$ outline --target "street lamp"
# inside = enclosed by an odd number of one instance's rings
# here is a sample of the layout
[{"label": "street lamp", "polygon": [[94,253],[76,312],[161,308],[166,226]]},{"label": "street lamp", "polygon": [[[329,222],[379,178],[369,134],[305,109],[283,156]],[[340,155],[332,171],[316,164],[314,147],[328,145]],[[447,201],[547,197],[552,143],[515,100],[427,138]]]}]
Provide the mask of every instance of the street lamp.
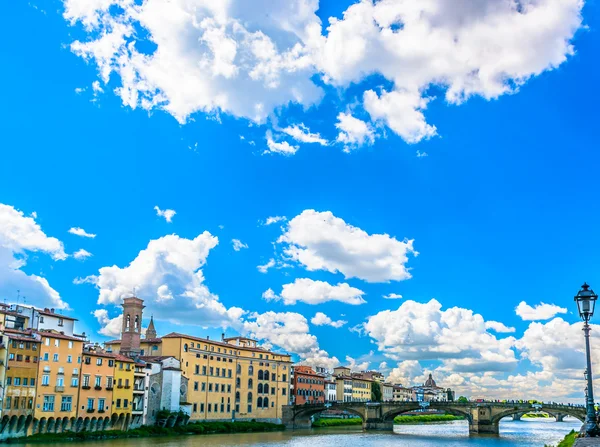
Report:
[{"label": "street lamp", "polygon": [[581,289],[574,298],[577,303],[580,316],[584,322],[584,326],[583,330],[585,335],[586,349],[587,369],[585,375],[587,380],[586,397],[586,419],[584,424],[586,437],[592,437],[600,435],[600,429],[596,422],[595,407],[593,393],[591,358],[589,336],[590,328],[588,323],[593,315],[596,301],[599,297],[593,291],[587,283],[584,283]]}]

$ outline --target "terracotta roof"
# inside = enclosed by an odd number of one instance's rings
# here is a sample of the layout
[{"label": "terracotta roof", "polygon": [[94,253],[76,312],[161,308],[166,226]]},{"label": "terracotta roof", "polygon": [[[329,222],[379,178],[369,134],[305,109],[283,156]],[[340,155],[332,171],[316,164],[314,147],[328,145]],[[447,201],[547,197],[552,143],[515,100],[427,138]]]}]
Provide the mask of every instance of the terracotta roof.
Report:
[{"label": "terracotta roof", "polygon": [[141,356],[140,359],[145,361],[148,362],[156,362],[170,358],[172,358],[177,359],[173,356]]},{"label": "terracotta roof", "polygon": [[103,352],[89,351],[83,351],[83,355],[87,355],[91,356],[107,358],[115,359],[118,356],[115,354],[107,353]]},{"label": "terracotta roof", "polygon": [[69,340],[73,341],[84,342],[85,341],[80,338],[79,338],[51,331],[42,330],[36,331],[39,335],[51,338],[55,338]]},{"label": "terracotta roof", "polygon": [[135,363],[136,362],[132,359],[123,355],[119,354],[114,354],[116,360],[123,362],[131,363]]},{"label": "terracotta roof", "polygon": [[5,329],[4,332],[11,340],[16,340],[32,342],[41,343],[41,340],[35,338],[35,334],[31,330],[23,331],[16,330],[12,329]]},{"label": "terracotta roof", "polygon": [[64,315],[49,311],[44,310],[36,309],[40,315],[51,316],[55,317],[74,321],[78,321],[78,319]]},{"label": "terracotta roof", "polygon": [[[179,333],[173,332],[163,336],[162,338],[186,338],[192,340],[199,341],[233,349],[238,349],[258,352],[265,353],[273,355],[290,356],[289,354],[281,354],[266,350],[263,348],[257,348],[241,346],[233,345],[225,342],[212,340]],[[229,340],[233,338],[228,338]]]},{"label": "terracotta roof", "polygon": [[[163,339],[159,338],[153,338],[149,339],[143,338],[140,341],[140,343],[161,343]],[[103,343],[106,345],[119,344],[121,344],[122,340],[121,339],[117,339],[115,340],[111,340]]]}]

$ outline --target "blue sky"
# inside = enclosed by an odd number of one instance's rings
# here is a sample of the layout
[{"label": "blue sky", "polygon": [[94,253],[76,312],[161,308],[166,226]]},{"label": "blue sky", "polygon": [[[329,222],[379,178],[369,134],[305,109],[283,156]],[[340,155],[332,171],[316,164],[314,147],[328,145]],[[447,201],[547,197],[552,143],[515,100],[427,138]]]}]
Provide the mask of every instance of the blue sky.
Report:
[{"label": "blue sky", "polygon": [[[597,149],[600,134],[597,87],[600,4],[591,0],[571,17],[575,24],[526,21],[534,34],[523,39],[524,49],[492,83],[483,73],[499,65],[483,58],[474,92],[462,102],[445,97],[450,87],[472,79],[448,76],[446,84],[433,82],[402,58],[392,67],[378,59],[375,43],[367,39],[366,56],[356,65],[344,65],[359,49],[351,34],[341,32],[335,51],[324,56],[298,81],[300,68],[280,76],[276,89],[249,88],[232,66],[207,57],[201,70],[216,70],[208,81],[189,75],[194,85],[206,83],[209,93],[197,94],[177,79],[156,80],[151,95],[137,84],[139,96],[135,108],[122,88],[124,72],[114,68],[109,78],[99,77],[99,50],[85,58],[71,44],[92,41],[123,19],[123,8],[86,14],[76,0],[43,2],[5,4],[1,30],[3,109],[0,130],[1,163],[0,202],[18,227],[31,212],[44,235],[59,240],[68,256],[83,248],[93,255],[84,260],[52,258],[61,248],[27,247],[27,234],[0,235],[0,245],[16,259],[27,259],[18,269],[44,278],[80,320],[79,327],[99,340],[108,338],[101,327],[119,314],[113,298],[102,301],[101,267],[126,268],[151,242],[172,234],[189,241],[206,231],[219,242],[201,257],[201,298],[225,306],[219,321],[191,312],[185,324],[175,324],[169,315],[182,309],[149,305],[160,332],[178,331],[213,336],[243,332],[263,335],[262,340],[311,360],[316,345],[326,352],[326,364],[347,363],[346,356],[382,369],[402,381],[418,380],[425,370],[434,370],[451,385],[472,394],[485,393],[523,377],[523,390],[543,396],[548,387],[563,387],[565,399],[576,400],[581,357],[580,333],[572,297],[584,280],[600,289],[598,267],[600,202],[593,170],[600,161]],[[292,218],[312,236],[311,221],[299,218],[305,210],[327,213],[371,235],[389,235],[392,246],[411,239],[418,254],[392,264],[408,269],[412,278],[368,280],[333,269],[335,255],[327,252],[329,233],[313,248],[326,257],[329,267],[317,269],[285,254],[288,244],[276,241],[291,228]],[[443,312],[456,306],[516,330],[498,333],[487,327],[479,336],[493,337],[494,353],[473,352],[474,346],[446,346],[439,337],[463,339],[460,321],[445,323],[447,331],[422,334],[434,349],[413,345],[415,333],[394,325],[440,318],[434,307],[400,308],[406,301],[426,304],[435,297]],[[366,304],[354,305],[324,299],[318,305],[262,299],[266,289],[280,295],[283,286],[301,278],[359,289]],[[263,30],[281,50],[298,42],[309,47],[307,34],[290,35],[232,7],[228,21],[243,13],[247,33]],[[134,22],[138,53],[151,58],[160,46],[150,42],[163,32],[183,41],[186,37],[164,23],[151,32]],[[306,23],[336,17],[341,21],[352,2],[323,1],[307,15]],[[514,310],[524,300],[529,305],[552,304],[569,311],[524,321]],[[174,294],[189,285],[189,269],[159,278]],[[300,124],[328,144],[299,142],[282,130]],[[368,250],[375,243],[367,238],[360,252],[338,253],[369,265],[382,260]],[[349,130],[342,137],[341,113],[360,119],[371,133]],[[497,13],[492,8],[482,12],[464,5],[457,12],[482,23]],[[338,328],[309,322],[318,311],[348,323]],[[132,278],[148,303],[156,299],[156,284]],[[268,337],[269,312],[282,313],[278,337]],[[248,118],[248,104],[263,100],[267,107],[261,119]],[[561,337],[552,351],[540,334],[562,334],[560,326],[577,338]],[[543,0],[540,5],[572,11],[578,2]],[[28,302],[50,306],[50,298],[34,287]],[[106,294],[132,284],[106,276]],[[290,156],[269,148],[269,134],[274,143],[297,147]],[[381,99],[393,91],[406,96],[390,97],[393,106],[406,100],[409,105],[396,111]],[[17,281],[0,288],[7,301],[15,301]],[[156,214],[154,206],[177,211],[170,223]],[[288,84],[302,92],[304,100],[284,98]],[[98,236],[86,239],[67,232],[76,226]],[[560,356],[575,350],[574,364],[560,365]],[[269,216],[286,216],[286,220],[267,226],[262,224]],[[279,264],[262,274],[257,268],[272,259]],[[553,45],[552,36],[573,46],[572,55],[560,44]],[[139,69],[138,81],[157,67]],[[235,252],[232,238],[249,246]],[[557,35],[537,34],[547,24]],[[320,29],[324,40],[338,31]],[[495,81],[513,91],[497,92]],[[74,284],[74,279],[89,277],[88,284]],[[390,293],[402,295],[403,299],[383,299]],[[331,55],[349,51],[340,61]],[[370,107],[366,91],[375,92]],[[245,314],[223,312],[237,307]],[[427,105],[411,106],[413,98]],[[298,313],[307,320],[298,327]],[[144,106],[142,97],[156,103]],[[198,110],[189,113],[187,101]],[[494,38],[505,30],[491,30]],[[477,336],[477,328],[463,338]],[[178,74],[168,68],[163,76]],[[408,86],[420,81],[417,91]]]}]

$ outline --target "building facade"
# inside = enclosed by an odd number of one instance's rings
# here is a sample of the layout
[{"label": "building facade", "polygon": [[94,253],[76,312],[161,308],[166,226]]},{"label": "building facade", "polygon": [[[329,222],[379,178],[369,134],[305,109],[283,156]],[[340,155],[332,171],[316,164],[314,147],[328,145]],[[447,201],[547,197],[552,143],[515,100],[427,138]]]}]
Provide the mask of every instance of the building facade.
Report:
[{"label": "building facade", "polygon": [[325,376],[322,374],[316,373],[310,366],[298,365],[293,368],[293,384],[294,394],[292,400],[296,405],[319,403],[324,403],[326,398],[325,387]]}]

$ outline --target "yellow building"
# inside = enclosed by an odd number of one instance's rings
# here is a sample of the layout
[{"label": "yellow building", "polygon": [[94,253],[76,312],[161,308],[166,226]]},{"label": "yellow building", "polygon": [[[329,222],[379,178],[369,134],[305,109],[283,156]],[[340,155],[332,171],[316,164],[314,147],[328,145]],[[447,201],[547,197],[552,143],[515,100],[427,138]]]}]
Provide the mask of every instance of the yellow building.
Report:
[{"label": "yellow building", "polygon": [[[8,431],[14,433],[26,428],[22,425],[33,416],[34,412],[38,371],[38,363],[40,348],[40,339],[31,331],[20,331],[5,329],[5,334],[8,339],[7,351],[8,355],[7,364],[8,368],[4,382],[3,415],[3,421],[9,420],[13,426]],[[21,427],[17,427],[20,423]]]},{"label": "yellow building", "polygon": [[187,401],[192,404],[191,420],[220,420],[243,419],[274,420],[282,417],[282,405],[288,405],[291,361],[290,355],[274,353],[257,347],[255,340],[241,337],[224,338],[220,342],[177,333],[172,333],[162,337],[162,355],[172,356],[181,360],[181,367],[183,374],[188,380]]},{"label": "yellow building", "polygon": [[92,348],[84,350],[82,355],[81,374],[81,381],[79,389],[79,393],[77,415],[83,419],[83,428],[87,430],[98,430],[108,428],[113,407],[112,403],[114,379],[115,355],[106,353]]},{"label": "yellow building", "polygon": [[132,417],[135,362],[130,358],[120,355],[115,355],[114,362],[114,370],[113,374],[114,380],[114,385],[112,397],[113,409],[113,415],[115,415],[121,429],[125,429],[128,427]]},{"label": "yellow building", "polygon": [[352,402],[367,402],[371,400],[371,396],[372,380],[362,378],[358,376],[353,374],[352,377]]},{"label": "yellow building", "polygon": [[48,430],[52,430],[52,425],[56,424],[58,428],[66,429],[68,424],[72,424],[71,418],[75,418],[77,411],[79,384],[79,377],[81,366],[83,346],[84,343],[82,339],[61,334],[54,331],[38,331],[41,341],[38,368],[38,381],[36,403],[34,417],[40,420],[46,419],[48,426]]}]

